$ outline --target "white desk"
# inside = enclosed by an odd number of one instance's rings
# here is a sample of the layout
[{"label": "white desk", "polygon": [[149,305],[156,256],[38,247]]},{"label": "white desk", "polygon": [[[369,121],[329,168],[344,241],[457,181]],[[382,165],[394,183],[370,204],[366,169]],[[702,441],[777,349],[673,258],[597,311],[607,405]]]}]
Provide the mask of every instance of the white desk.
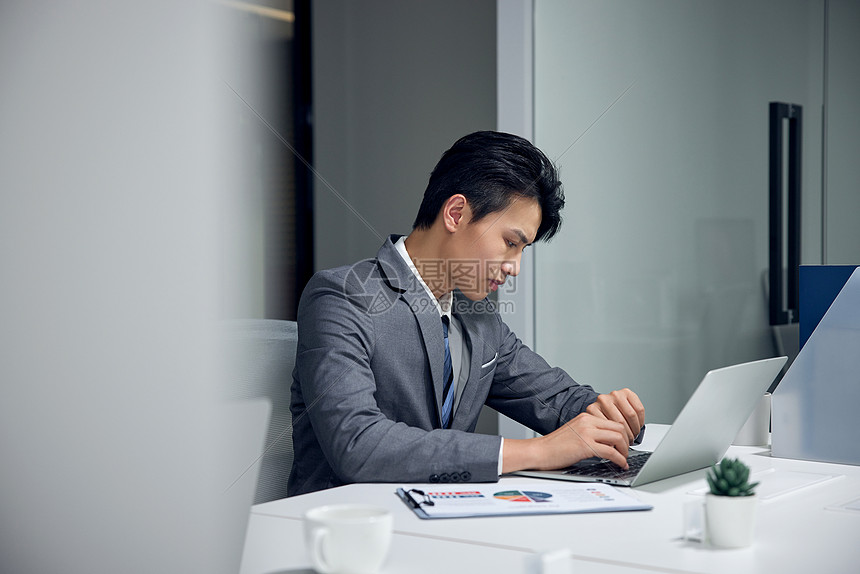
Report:
[{"label": "white desk", "polygon": [[[534,553],[525,549],[513,549],[496,544],[490,545],[464,540],[454,540],[450,537],[436,538],[396,531],[393,537],[391,549],[382,574],[447,574],[465,572],[476,573],[487,572],[500,573],[511,572],[522,573],[527,571],[528,561],[534,557]],[[303,543],[303,527],[301,519],[268,516],[252,513],[249,523],[241,574],[315,574]],[[591,561],[572,560],[575,571],[597,574],[634,574],[640,570],[633,568],[620,568],[614,565]]]},{"label": "white desk", "polygon": [[[692,492],[705,486],[703,470],[631,490],[655,509],[643,512],[434,520],[420,520],[395,494],[393,484],[356,484],[254,506],[248,534],[242,574],[256,574],[308,566],[301,535],[301,517],[306,510],[318,505],[345,502],[366,502],[388,507],[394,514],[395,541],[385,572],[452,572],[481,571],[523,573],[526,557],[541,551],[566,548],[572,552],[577,572],[696,572],[707,573],[744,572],[827,573],[856,572],[860,564],[860,513],[827,509],[860,498],[860,467],[771,458],[767,448],[731,447],[729,456],[740,456],[755,471],[769,471],[764,480],[790,472],[801,472],[838,477],[759,502],[755,544],[747,549],[723,550],[681,540],[684,502],[702,498]],[[503,476],[498,485],[541,484],[542,480]],[[656,435],[654,425],[649,425],[650,438]]]}]

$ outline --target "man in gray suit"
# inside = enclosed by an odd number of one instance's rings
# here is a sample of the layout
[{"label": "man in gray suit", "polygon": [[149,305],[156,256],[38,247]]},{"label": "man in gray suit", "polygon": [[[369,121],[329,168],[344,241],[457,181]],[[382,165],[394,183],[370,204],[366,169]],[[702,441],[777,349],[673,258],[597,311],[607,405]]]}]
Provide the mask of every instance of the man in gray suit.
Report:
[{"label": "man in gray suit", "polygon": [[[599,396],[590,386],[580,385],[561,369],[553,368],[521,342],[506,326],[487,297],[509,277],[518,275],[522,251],[536,240],[549,239],[559,230],[564,199],[556,169],[546,156],[523,138],[496,132],[479,132],[460,139],[443,156],[432,173],[412,231],[408,237],[389,236],[375,258],[315,274],[301,296],[298,318],[299,341],[291,398],[295,458],[289,482],[290,496],[355,482],[495,482],[502,473],[525,469],[557,469],[597,454],[625,468],[628,446],[644,424],[644,408],[635,393],[626,389]],[[474,433],[481,408],[485,404],[544,435],[533,439],[516,440]]]}]

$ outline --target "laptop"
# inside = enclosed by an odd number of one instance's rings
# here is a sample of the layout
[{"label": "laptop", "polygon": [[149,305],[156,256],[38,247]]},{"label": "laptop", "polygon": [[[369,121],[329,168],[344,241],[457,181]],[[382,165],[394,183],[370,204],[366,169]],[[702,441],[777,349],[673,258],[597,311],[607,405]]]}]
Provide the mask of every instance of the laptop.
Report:
[{"label": "laptop", "polygon": [[787,361],[787,357],[779,357],[735,365],[710,371],[705,376],[657,447],[652,452],[630,449],[628,458],[629,470],[625,470],[605,459],[594,457],[581,461],[569,468],[551,471],[519,471],[511,474],[522,476],[586,482],[601,482],[621,486],[637,486],[711,466],[721,459],[767,389]]}]

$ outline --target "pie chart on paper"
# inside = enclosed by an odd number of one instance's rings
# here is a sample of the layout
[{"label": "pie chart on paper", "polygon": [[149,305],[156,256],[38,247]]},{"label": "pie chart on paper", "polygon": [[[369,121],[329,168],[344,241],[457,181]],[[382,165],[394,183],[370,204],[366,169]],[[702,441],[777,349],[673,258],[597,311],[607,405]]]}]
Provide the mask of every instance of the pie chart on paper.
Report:
[{"label": "pie chart on paper", "polygon": [[532,503],[549,502],[553,495],[544,492],[534,491],[507,490],[494,493],[494,498],[510,502],[527,503]]}]

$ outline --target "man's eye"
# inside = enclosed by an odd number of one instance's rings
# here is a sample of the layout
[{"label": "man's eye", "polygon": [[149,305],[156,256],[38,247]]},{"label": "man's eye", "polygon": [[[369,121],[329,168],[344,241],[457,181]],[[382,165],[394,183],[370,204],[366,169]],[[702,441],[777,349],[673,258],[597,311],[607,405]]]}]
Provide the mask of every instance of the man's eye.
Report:
[{"label": "man's eye", "polygon": [[513,242],[506,240],[506,243],[509,248],[512,248],[516,246],[517,245]]}]

